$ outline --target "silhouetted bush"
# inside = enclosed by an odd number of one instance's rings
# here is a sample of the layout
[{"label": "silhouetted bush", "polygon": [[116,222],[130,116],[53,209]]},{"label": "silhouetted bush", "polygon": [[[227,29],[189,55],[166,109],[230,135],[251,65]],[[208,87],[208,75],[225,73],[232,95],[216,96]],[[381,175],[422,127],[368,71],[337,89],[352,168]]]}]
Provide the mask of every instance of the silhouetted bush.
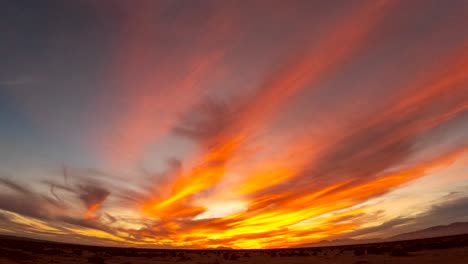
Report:
[{"label": "silhouetted bush", "polygon": [[239,257],[235,254],[231,254],[229,258],[231,260],[237,260],[238,258]]},{"label": "silhouetted bush", "polygon": [[228,254],[227,252],[223,254],[223,258],[226,260],[230,259],[229,258],[229,252]]},{"label": "silhouetted bush", "polygon": [[402,248],[396,248],[391,252],[391,256],[407,256],[409,255],[407,250],[406,250]]},{"label": "silhouetted bush", "polygon": [[33,256],[30,255],[23,252],[14,250],[2,249],[0,252],[0,256],[10,259],[18,261],[19,260],[26,260],[33,259]]},{"label": "silhouetted bush", "polygon": [[355,250],[354,253],[355,256],[360,256],[365,255],[365,251],[360,249],[359,250]]},{"label": "silhouetted bush", "polygon": [[404,248],[409,252],[421,251],[423,248],[419,245],[410,245]]},{"label": "silhouetted bush", "polygon": [[179,257],[180,258],[176,261],[188,261],[193,260],[191,258],[184,255],[185,256]]},{"label": "silhouetted bush", "polygon": [[380,255],[385,253],[385,249],[383,248],[371,247],[367,249],[367,253],[370,254],[376,255]]},{"label": "silhouetted bush", "polygon": [[64,252],[60,250],[56,249],[47,249],[42,252],[43,254],[52,255],[56,255],[63,254]]},{"label": "silhouetted bush", "polygon": [[120,255],[130,257],[137,257],[140,255],[137,252],[129,250],[126,251],[121,253]]},{"label": "silhouetted bush", "polygon": [[99,264],[105,264],[105,262],[103,258],[101,257],[95,256],[91,256],[93,257],[88,257],[88,263]]},{"label": "silhouetted bush", "polygon": [[[246,252],[247,253],[244,253],[243,257],[250,257],[250,254]],[[274,252],[273,251],[273,253],[274,253]]]},{"label": "silhouetted bush", "polygon": [[432,242],[434,243],[429,243],[426,247],[429,249],[444,249],[449,247],[449,246],[443,243],[437,242]]}]

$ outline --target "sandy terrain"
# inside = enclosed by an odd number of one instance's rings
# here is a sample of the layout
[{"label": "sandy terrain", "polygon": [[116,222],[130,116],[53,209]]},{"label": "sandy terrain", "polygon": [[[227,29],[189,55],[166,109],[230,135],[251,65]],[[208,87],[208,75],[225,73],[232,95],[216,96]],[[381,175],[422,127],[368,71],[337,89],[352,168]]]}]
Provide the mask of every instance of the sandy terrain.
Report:
[{"label": "sandy terrain", "polygon": [[17,263],[105,263],[109,264],[178,263],[204,264],[239,263],[266,263],[270,264],[279,263],[291,264],[300,263],[348,263],[352,264],[383,263],[388,264],[393,263],[410,264],[427,263],[468,263],[468,235],[439,238],[363,245],[314,248],[259,250],[163,250],[141,249],[98,247],[17,240],[0,239],[0,263],[4,264]]}]

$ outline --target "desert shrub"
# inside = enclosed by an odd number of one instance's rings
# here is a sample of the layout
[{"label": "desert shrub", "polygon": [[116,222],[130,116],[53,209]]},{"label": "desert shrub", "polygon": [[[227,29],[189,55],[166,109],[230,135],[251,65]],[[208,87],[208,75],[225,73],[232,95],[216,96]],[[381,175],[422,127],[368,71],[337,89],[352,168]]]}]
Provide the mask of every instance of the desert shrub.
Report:
[{"label": "desert shrub", "polygon": [[420,250],[424,249],[419,245],[410,245],[406,247],[405,247],[408,252],[422,251]]},{"label": "desert shrub", "polygon": [[105,264],[105,262],[103,258],[98,256],[91,256],[93,257],[88,257],[88,263],[99,264]]},{"label": "desert shrub", "polygon": [[223,254],[223,258],[226,260],[230,259],[229,258],[229,252],[228,254],[227,252]]},{"label": "desert shrub", "polygon": [[239,257],[235,254],[231,254],[233,255],[230,255],[229,259],[232,260],[237,260]]},{"label": "desert shrub", "polygon": [[129,250],[128,250],[124,253],[121,254],[128,257],[138,257],[139,255],[137,252]]},{"label": "desert shrub", "polygon": [[52,255],[56,255],[63,254],[64,252],[60,250],[56,249],[47,249],[43,251],[43,254]]},{"label": "desert shrub", "polygon": [[106,252],[97,252],[96,254],[99,256],[104,257],[108,257],[112,256],[110,253]]},{"label": "desert shrub", "polygon": [[6,249],[2,249],[0,252],[0,256],[13,260],[27,260],[32,259],[34,258],[30,255],[21,251],[12,250]]},{"label": "desert shrub", "polygon": [[448,247],[442,243],[434,242],[433,243],[429,243],[426,247],[430,249],[444,249]]},{"label": "desert shrub", "polygon": [[243,257],[250,257],[250,254],[246,252],[247,253],[244,253]]},{"label": "desert shrub", "polygon": [[376,255],[380,255],[385,253],[385,249],[383,248],[373,247],[371,247],[367,249],[367,253],[370,254]]},{"label": "desert shrub", "polygon": [[360,256],[365,255],[365,251],[360,249],[359,250],[355,250],[354,253],[355,256]]},{"label": "desert shrub", "polygon": [[83,251],[79,249],[75,249],[71,252],[74,254],[80,256],[83,254]]},{"label": "desert shrub", "polygon": [[296,253],[296,256],[310,256],[310,254],[305,252],[300,252]]},{"label": "desert shrub", "polygon": [[391,252],[391,256],[407,256],[409,255],[407,250],[406,250],[402,248],[396,248]]},{"label": "desert shrub", "polygon": [[185,256],[179,257],[180,258],[176,261],[188,261],[193,260],[191,258],[184,255]]},{"label": "desert shrub", "polygon": [[160,254],[155,252],[142,252],[138,253],[138,256],[141,257],[148,257],[146,258],[159,257],[160,255]]}]

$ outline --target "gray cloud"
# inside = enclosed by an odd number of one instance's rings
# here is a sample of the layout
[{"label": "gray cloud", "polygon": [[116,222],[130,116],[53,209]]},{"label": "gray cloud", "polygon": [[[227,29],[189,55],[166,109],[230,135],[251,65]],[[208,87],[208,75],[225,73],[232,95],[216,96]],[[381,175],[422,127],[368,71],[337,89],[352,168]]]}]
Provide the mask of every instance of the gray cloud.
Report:
[{"label": "gray cloud", "polygon": [[34,192],[22,184],[8,179],[0,178],[0,185],[7,187],[14,191],[13,193],[6,193],[0,194],[0,209],[17,213],[23,215],[40,219],[49,219],[51,207],[59,208],[60,205],[51,199],[46,196],[41,195]]},{"label": "gray cloud", "polygon": [[[383,236],[379,238],[385,238],[394,236],[398,234],[417,231],[430,227],[440,225],[447,225],[456,222],[461,222],[468,221],[468,196],[458,197],[459,198],[453,196],[457,193],[452,193],[444,197],[448,200],[445,200],[432,206],[431,206],[429,210],[414,217],[397,217],[387,221],[377,226],[362,228],[356,230],[342,235],[331,237],[331,239],[356,238],[356,237],[375,234]],[[364,215],[360,215],[358,216],[353,216],[352,220],[355,220],[361,222],[366,219],[373,218],[376,216]],[[337,219],[337,222],[348,221],[348,217],[341,219]]]},{"label": "gray cloud", "polygon": [[89,208],[96,204],[100,204],[109,196],[110,192],[107,190],[101,187],[94,185],[87,184],[85,185],[78,185],[77,192],[78,195],[88,209]]},{"label": "gray cloud", "polygon": [[454,198],[449,195],[449,199],[438,204],[433,205],[430,210],[425,213],[420,217],[423,223],[427,225],[446,224],[459,221],[468,221],[468,196],[458,198]]}]

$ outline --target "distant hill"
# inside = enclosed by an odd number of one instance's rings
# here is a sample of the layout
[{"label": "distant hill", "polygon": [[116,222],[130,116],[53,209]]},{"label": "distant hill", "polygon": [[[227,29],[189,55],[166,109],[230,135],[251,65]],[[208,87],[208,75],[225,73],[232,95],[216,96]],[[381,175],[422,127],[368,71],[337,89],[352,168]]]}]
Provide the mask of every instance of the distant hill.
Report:
[{"label": "distant hill", "polygon": [[392,241],[401,240],[408,240],[424,238],[447,236],[462,234],[468,234],[468,222],[459,222],[446,225],[440,225],[413,232],[405,233],[390,237],[388,240]]},{"label": "distant hill", "polygon": [[420,230],[412,232],[407,233],[403,233],[398,235],[387,238],[381,239],[348,239],[326,240],[321,241],[316,243],[312,243],[296,246],[296,248],[301,247],[316,247],[337,246],[346,245],[369,244],[374,243],[395,241],[408,240],[427,238],[448,236],[464,234],[468,234],[468,222],[458,222],[447,225],[443,225],[435,226]]},{"label": "distant hill", "polygon": [[39,242],[46,243],[58,243],[60,242],[56,242],[47,240],[36,239],[25,237],[21,237],[10,235],[8,235],[0,234],[0,239],[16,240],[21,241]]},{"label": "distant hill", "polygon": [[295,248],[314,247],[325,247],[334,246],[349,245],[368,244],[382,242],[384,241],[380,239],[337,239],[335,240],[323,240],[319,242],[300,245],[299,246],[295,246]]}]

